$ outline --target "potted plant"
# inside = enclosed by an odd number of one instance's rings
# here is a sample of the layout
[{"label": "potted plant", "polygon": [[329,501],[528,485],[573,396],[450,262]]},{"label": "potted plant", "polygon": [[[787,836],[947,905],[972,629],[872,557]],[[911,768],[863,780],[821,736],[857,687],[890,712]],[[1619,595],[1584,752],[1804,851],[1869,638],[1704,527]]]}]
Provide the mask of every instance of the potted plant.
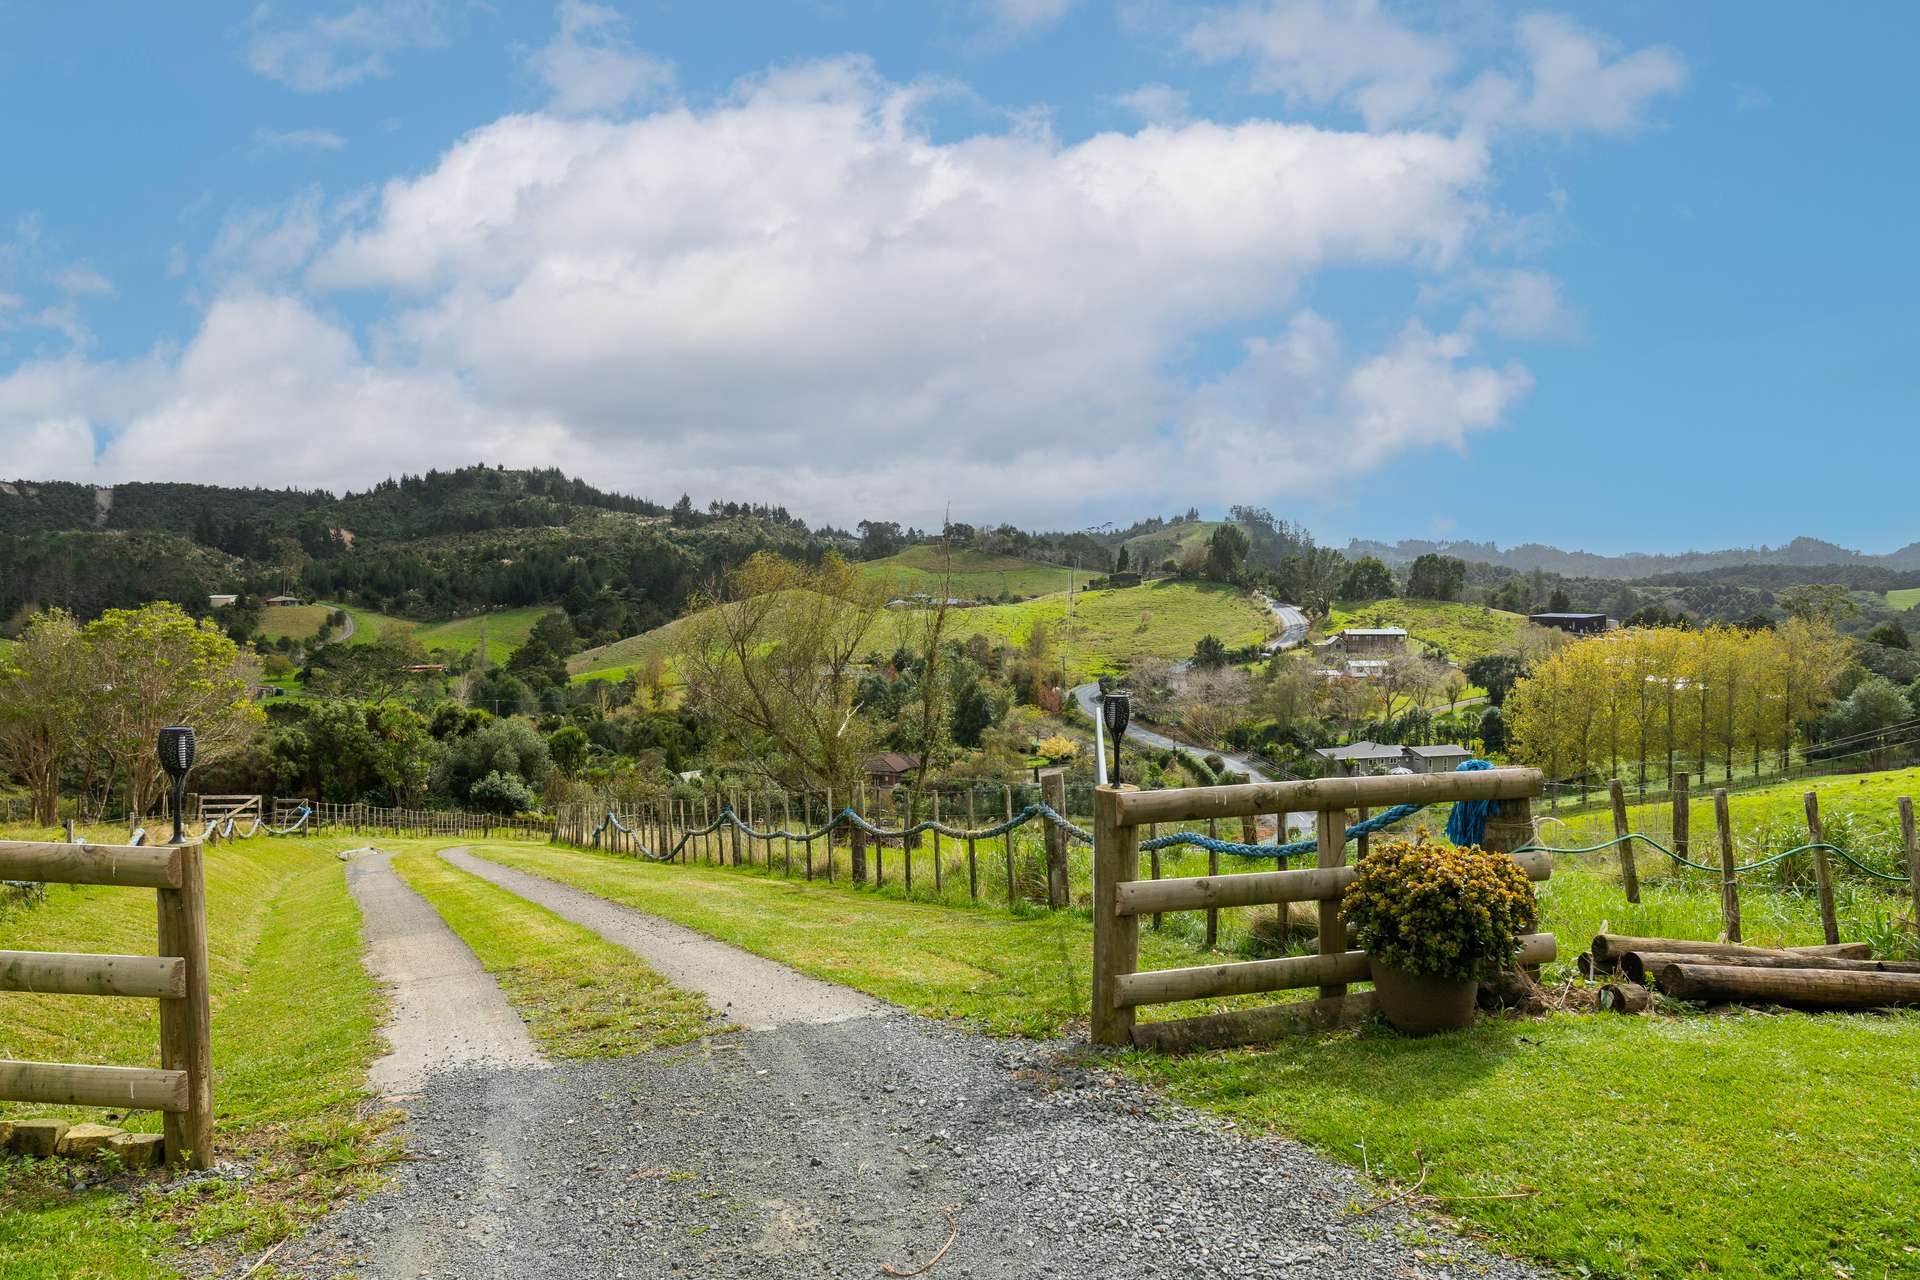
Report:
[{"label": "potted plant", "polygon": [[1357,878],[1344,894],[1344,912],[1360,947],[1369,953],[1377,1000],[1389,1022],[1403,1032],[1419,1035],[1471,1025],[1479,979],[1513,961],[1521,937],[1535,928],[1536,903],[1530,882],[1511,856],[1474,846],[1460,847],[1431,840],[1424,828],[1412,838],[1379,841],[1359,862]]}]

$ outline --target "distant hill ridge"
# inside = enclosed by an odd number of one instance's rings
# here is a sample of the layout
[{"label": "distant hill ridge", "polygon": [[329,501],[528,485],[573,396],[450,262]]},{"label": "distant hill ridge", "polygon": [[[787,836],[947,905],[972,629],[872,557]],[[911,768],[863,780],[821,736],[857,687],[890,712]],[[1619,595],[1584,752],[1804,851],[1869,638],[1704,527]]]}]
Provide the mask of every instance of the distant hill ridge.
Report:
[{"label": "distant hill ridge", "polygon": [[1920,541],[1883,555],[1866,554],[1815,538],[1799,537],[1779,547],[1758,547],[1662,554],[1634,553],[1612,556],[1582,551],[1568,551],[1534,542],[1503,549],[1493,542],[1405,540],[1392,543],[1354,538],[1344,552],[1350,560],[1372,555],[1389,565],[1405,565],[1423,554],[1435,553],[1527,572],[1535,568],[1572,577],[1635,579],[1663,574],[1696,572],[1746,565],[1781,565],[1800,568],[1868,566],[1899,570],[1920,570]]}]

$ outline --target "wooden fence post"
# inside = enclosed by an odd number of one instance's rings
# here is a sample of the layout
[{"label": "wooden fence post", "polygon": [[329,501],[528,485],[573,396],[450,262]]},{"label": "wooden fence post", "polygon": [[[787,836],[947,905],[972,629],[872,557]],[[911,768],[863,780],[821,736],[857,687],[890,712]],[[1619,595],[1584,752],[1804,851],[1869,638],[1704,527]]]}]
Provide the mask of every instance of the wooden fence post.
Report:
[{"label": "wooden fence post", "polygon": [[[1205,946],[1210,949],[1216,947],[1218,934],[1218,912],[1216,908],[1208,907],[1205,917]],[[1209,876],[1218,876],[1220,869],[1220,856],[1217,850],[1209,848],[1208,853]],[[1211,818],[1207,819],[1207,834],[1209,838],[1217,838],[1218,824],[1216,819]]]},{"label": "wooden fence post", "polygon": [[[932,834],[933,871],[936,896],[940,896],[943,883],[941,834],[936,829]],[[939,791],[934,791],[931,800],[931,818],[938,824],[941,820],[941,799]]]},{"label": "wooden fence post", "polygon": [[1728,796],[1725,787],[1714,790],[1714,806],[1720,853],[1723,929],[1729,942],[1741,942],[1741,926],[1734,844],[1730,820]]},{"label": "wooden fence post", "polygon": [[[1067,838],[1066,831],[1050,820],[1042,824],[1048,876],[1048,906],[1056,911],[1069,905]],[[1059,768],[1041,772],[1043,801],[1056,812],[1064,816],[1067,808],[1065,771]]]},{"label": "wooden fence post", "polygon": [[1115,1001],[1118,977],[1135,972],[1138,965],[1138,916],[1118,914],[1117,906],[1118,885],[1139,878],[1138,827],[1119,824],[1118,792],[1135,790],[1130,784],[1121,789],[1105,785],[1096,789],[1093,904],[1094,934],[1094,972],[1092,988],[1091,1039],[1098,1044],[1125,1046],[1131,1043],[1136,1017],[1133,1006],[1119,1007]]},{"label": "wooden fence post", "polygon": [[[1346,864],[1345,842],[1346,812],[1342,810],[1324,810],[1316,812],[1317,864],[1318,868],[1342,868]],[[1347,949],[1344,923],[1339,899],[1327,898],[1318,902],[1319,918],[1317,948],[1325,963],[1333,964],[1333,958],[1343,955]],[[1323,983],[1318,987],[1321,999],[1344,997],[1347,991],[1345,983]]]},{"label": "wooden fence post", "polygon": [[1916,836],[1914,806],[1911,798],[1903,796],[1897,802],[1902,843],[1909,872],[1910,882],[1915,909],[1915,928],[1920,931],[1920,837]]},{"label": "wooden fence post", "polygon": [[[1828,855],[1824,848],[1814,848],[1813,853],[1817,890],[1825,941],[1831,946],[1840,941]],[[1811,843],[1815,845],[1825,844],[1819,812],[1817,793],[1811,791],[1804,794],[1804,804]]]},{"label": "wooden fence post", "polygon": [[1637,862],[1630,835],[1624,789],[1619,779],[1615,778],[1608,784],[1616,839],[1620,841],[1617,847],[1625,895],[1628,902],[1637,904],[1640,900],[1637,872]]},{"label": "wooden fence post", "polygon": [[[1016,897],[1015,872],[1015,838],[1014,829],[1010,826],[1003,834],[1007,890],[1007,904],[1010,910],[1015,906]],[[1011,824],[1014,814],[1010,786],[1003,785],[1005,820]]]},{"label": "wooden fence post", "polygon": [[1672,813],[1672,838],[1674,851],[1682,858],[1690,857],[1690,781],[1688,773],[1680,772],[1672,775],[1670,782]]},{"label": "wooden fence post", "polygon": [[207,981],[207,932],[202,850],[198,842],[180,845],[181,887],[158,889],[158,955],[180,957],[185,963],[186,995],[180,998],[162,998],[159,1007],[161,1063],[163,1069],[186,1071],[188,1108],[184,1113],[166,1112],[163,1117],[164,1141],[169,1162],[185,1159],[194,1169],[206,1169],[211,1163],[213,1122],[211,1084],[210,1002]]},{"label": "wooden fence post", "polygon": [[838,811],[834,808],[832,788],[826,790],[826,801],[829,827],[826,838],[826,869],[828,882],[833,883],[835,879],[835,853],[834,848],[833,823]]},{"label": "wooden fence post", "polygon": [[[729,838],[728,843],[731,849],[731,865],[738,868],[742,861],[742,835],[740,821],[740,812],[737,793],[729,792],[727,807],[732,817],[728,824]],[[723,863],[727,860],[723,857]]]},{"label": "wooden fence post", "polygon": [[[1161,877],[1161,849],[1157,847],[1151,850],[1150,858],[1151,879],[1158,881]],[[1163,923],[1163,913],[1155,912],[1152,916],[1152,929],[1161,930]],[[1148,828],[1148,841],[1157,839],[1158,833],[1157,824],[1150,824]]]},{"label": "wooden fence post", "polygon": [[[976,839],[970,835],[967,840],[967,858],[969,889],[970,896],[973,901],[978,901],[978,879],[976,845]],[[970,832],[978,829],[974,790],[970,785],[968,793],[968,828]]]},{"label": "wooden fence post", "polygon": [[[864,884],[867,877],[867,835],[859,825],[855,824],[850,829],[850,880],[856,885]],[[865,784],[856,784],[853,808],[856,814],[864,819],[867,811]]]}]

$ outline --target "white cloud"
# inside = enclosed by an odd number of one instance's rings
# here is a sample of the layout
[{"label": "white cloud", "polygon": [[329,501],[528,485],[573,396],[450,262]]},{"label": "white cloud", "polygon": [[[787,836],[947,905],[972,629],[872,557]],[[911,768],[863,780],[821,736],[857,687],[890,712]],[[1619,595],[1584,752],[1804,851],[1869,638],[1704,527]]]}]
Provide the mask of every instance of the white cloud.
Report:
[{"label": "white cloud", "polygon": [[1148,124],[1179,125],[1186,123],[1191,117],[1190,99],[1187,92],[1162,83],[1150,83],[1123,94],[1116,95],[1113,100],[1115,104],[1131,112]]},{"label": "white cloud", "polygon": [[1373,128],[1388,126],[1429,114],[1457,60],[1448,41],[1414,32],[1389,15],[1376,0],[1271,0],[1208,12],[1187,33],[1187,49],[1208,61],[1251,60],[1254,90],[1285,95],[1291,101],[1316,107],[1347,100]]},{"label": "white cloud", "polygon": [[649,100],[672,86],[675,73],[671,64],[636,49],[623,35],[627,20],[613,9],[577,0],[562,0],[558,8],[559,29],[553,41],[529,57],[529,65],[549,89],[551,109],[567,114],[585,114],[611,111],[636,101]]},{"label": "white cloud", "polygon": [[219,232],[204,261],[213,278],[229,286],[241,281],[255,287],[279,281],[304,269],[322,245],[328,224],[324,198],[318,187],[309,187],[278,206],[234,209],[224,218]]},{"label": "white cloud", "polygon": [[262,146],[284,149],[309,149],[337,151],[345,147],[346,141],[339,133],[323,129],[301,129],[285,131],[275,131],[262,128],[255,131],[255,141]]},{"label": "white cloud", "polygon": [[[1379,350],[1350,350],[1330,322],[1303,312],[1228,368],[1188,366],[1202,338],[1292,311],[1303,280],[1349,264],[1458,272],[1487,213],[1488,151],[1477,139],[1417,133],[1373,135],[1262,121],[1165,126],[1067,144],[1029,127],[938,142],[914,121],[914,94],[853,60],[791,68],[749,81],[711,109],[676,107],[624,122],[543,115],[505,117],[462,138],[426,174],[391,181],[345,234],[317,191],[270,212],[234,214],[209,260],[223,293],[183,353],[155,352],[139,378],[112,363],[29,364],[0,380],[0,437],[13,439],[77,417],[105,441],[92,475],[190,474],[205,460],[238,480],[361,485],[396,471],[475,460],[556,463],[603,483],[648,493],[749,494],[840,523],[874,512],[929,521],[953,498],[975,518],[1037,519],[1060,508],[1063,483],[1098,461],[1101,505],[1215,495],[1297,495],[1405,449],[1452,445],[1500,421],[1528,386],[1525,371],[1477,361],[1468,335],[1411,326]],[[378,316],[364,341],[320,312],[314,293],[365,289]]]},{"label": "white cloud", "polygon": [[1531,268],[1473,269],[1455,273],[1443,281],[1421,288],[1420,302],[1431,305],[1469,301],[1460,323],[1463,330],[1490,332],[1503,337],[1533,341],[1562,340],[1577,337],[1582,327],[1580,316],[1567,304],[1559,281],[1546,271]]},{"label": "white cloud", "polygon": [[1474,344],[1464,333],[1434,334],[1414,320],[1381,351],[1353,356],[1345,352],[1335,326],[1315,313],[1301,312],[1277,338],[1250,340],[1244,360],[1226,375],[1196,390],[1184,422],[1181,456],[1210,463],[1202,491],[1231,494],[1243,486],[1248,459],[1257,459],[1262,478],[1283,491],[1302,492],[1369,471],[1408,451],[1440,446],[1463,450],[1469,433],[1494,427],[1532,387],[1531,375],[1515,363],[1500,369],[1468,363]]},{"label": "white cloud", "polygon": [[1673,49],[1657,46],[1620,55],[1616,43],[1560,15],[1537,13],[1522,17],[1515,25],[1518,43],[1524,54],[1528,71],[1524,90],[1507,80],[1505,93],[1494,91],[1482,95],[1481,86],[1494,84],[1496,72],[1480,78],[1463,95],[1469,120],[1563,135],[1581,131],[1619,133],[1642,126],[1647,105],[1655,98],[1678,90],[1687,78],[1685,63]]},{"label": "white cloud", "polygon": [[449,38],[445,0],[369,0],[334,16],[316,16],[292,25],[277,25],[271,6],[263,4],[254,10],[242,59],[253,70],[300,92],[324,92],[390,74],[388,55],[409,49],[443,47]]},{"label": "white cloud", "polygon": [[977,0],[978,7],[983,10],[994,26],[1004,33],[1019,35],[1042,29],[1060,22],[1074,6],[1077,0]]},{"label": "white cloud", "polygon": [[115,291],[112,282],[90,265],[82,263],[72,265],[61,270],[55,275],[55,282],[62,292],[72,297],[111,297]]},{"label": "white cloud", "polygon": [[1480,131],[1519,130],[1563,135],[1581,131],[1616,133],[1639,127],[1652,100],[1677,90],[1687,78],[1684,60],[1663,45],[1622,54],[1612,41],[1558,14],[1536,13],[1518,18],[1506,32],[1509,67],[1484,71],[1464,85],[1456,83],[1465,41],[1453,35],[1413,30],[1377,0],[1250,0],[1238,6],[1207,11],[1186,33],[1186,49],[1207,62],[1247,61],[1255,91],[1282,94],[1294,106],[1342,106],[1355,110],[1371,129],[1439,124]]}]

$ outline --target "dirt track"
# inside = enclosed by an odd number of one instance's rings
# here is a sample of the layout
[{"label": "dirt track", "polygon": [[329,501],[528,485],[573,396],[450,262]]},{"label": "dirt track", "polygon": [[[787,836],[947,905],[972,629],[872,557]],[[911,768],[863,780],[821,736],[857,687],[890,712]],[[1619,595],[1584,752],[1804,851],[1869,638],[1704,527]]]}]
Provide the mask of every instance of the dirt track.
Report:
[{"label": "dirt track", "polygon": [[[1354,1216],[1374,1196],[1350,1173],[1285,1140],[1245,1139],[1217,1121],[1182,1110],[1117,1076],[1080,1047],[994,1040],[912,1016],[785,971],[769,978],[763,961],[610,903],[457,855],[451,858],[667,965],[688,966],[714,999],[735,990],[737,1020],[757,1026],[638,1058],[549,1067],[457,1064],[455,1052],[408,1051],[426,1070],[408,1106],[408,1137],[420,1160],[398,1166],[391,1188],[330,1218],[274,1261],[302,1276],[420,1277],[869,1277],[925,1265],[953,1237],[931,1277],[1081,1278],[1135,1276],[1353,1277],[1534,1276],[1539,1273],[1443,1238],[1408,1244],[1395,1208]],[[435,942],[417,946],[436,960],[397,967],[395,1044],[449,1044],[405,1024],[443,992],[458,992],[464,1009],[487,1009]],[[352,867],[358,895],[372,890],[371,943],[431,935],[383,884],[393,873],[372,859]]]}]

